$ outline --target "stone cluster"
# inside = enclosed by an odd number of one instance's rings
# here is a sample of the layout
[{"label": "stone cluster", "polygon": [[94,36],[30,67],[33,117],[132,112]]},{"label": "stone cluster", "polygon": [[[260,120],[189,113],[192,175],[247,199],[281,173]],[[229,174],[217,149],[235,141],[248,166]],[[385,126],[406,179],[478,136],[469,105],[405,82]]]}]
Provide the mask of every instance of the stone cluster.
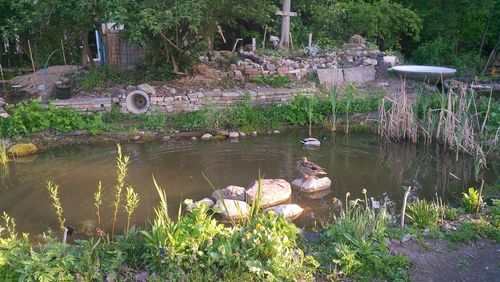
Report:
[{"label": "stone cluster", "polygon": [[295,57],[285,57],[281,58],[263,55],[258,55],[253,52],[244,52],[239,54],[240,59],[236,63],[230,64],[230,71],[234,77],[241,77],[246,76],[250,77],[270,75],[287,75],[299,79],[320,69],[349,68],[359,66],[376,66],[382,61],[385,54],[377,50],[370,50],[362,44],[346,44],[344,49],[337,51],[327,52],[313,56]]}]

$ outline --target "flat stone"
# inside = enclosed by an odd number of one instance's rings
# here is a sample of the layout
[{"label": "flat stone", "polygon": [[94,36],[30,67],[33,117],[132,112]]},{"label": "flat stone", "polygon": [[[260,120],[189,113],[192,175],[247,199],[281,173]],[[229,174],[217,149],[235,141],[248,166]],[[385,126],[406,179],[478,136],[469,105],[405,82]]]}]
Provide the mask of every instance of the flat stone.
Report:
[{"label": "flat stone", "polygon": [[201,139],[204,140],[208,140],[212,139],[213,136],[211,134],[207,133],[203,135],[202,135]]},{"label": "flat stone", "polygon": [[246,189],[243,187],[231,185],[227,187],[226,188],[217,190],[212,193],[212,197],[217,200],[219,200],[220,196],[225,199],[234,200],[245,201]]},{"label": "flat stone", "polygon": [[156,95],[156,92],[155,88],[148,84],[144,83],[137,86],[137,89],[143,91],[148,94],[152,95]]},{"label": "flat stone", "polygon": [[217,200],[216,205],[218,208],[223,217],[228,220],[233,220],[246,219],[250,211],[250,207],[247,203],[243,201],[233,200],[224,200],[224,202],[220,200]]},{"label": "flat stone", "polygon": [[190,204],[190,205],[187,206],[187,210],[190,211],[197,207],[201,205],[205,205],[209,207],[209,208],[213,206],[214,204],[213,200],[209,198],[205,198],[201,200]]},{"label": "flat stone", "polygon": [[359,67],[347,68],[343,69],[344,75],[344,81],[347,83],[355,83],[362,84],[374,80],[376,72],[374,66],[357,66]]},{"label": "flat stone", "polygon": [[325,190],[320,190],[316,192],[314,192],[304,193],[303,196],[310,199],[320,199],[325,197],[330,194],[331,194],[332,190],[330,189],[323,189]]},{"label": "flat stone", "polygon": [[239,138],[239,133],[237,132],[230,132],[229,134],[229,138]]},{"label": "flat stone", "polygon": [[277,215],[282,215],[284,218],[292,221],[298,218],[302,213],[304,209],[299,206],[300,205],[294,204],[281,204],[283,205],[274,206],[266,209],[267,212],[272,211]]},{"label": "flat stone", "polygon": [[296,179],[292,181],[292,185],[297,188],[302,192],[310,193],[319,191],[327,189],[329,189],[331,185],[331,181],[328,177],[316,178],[317,177],[309,179],[306,180],[302,178]]},{"label": "flat stone", "polygon": [[247,136],[246,133],[242,132],[239,132],[239,136],[242,137],[246,137]]},{"label": "flat stone", "polygon": [[172,138],[170,136],[166,135],[162,137],[162,141],[170,141]]},{"label": "flat stone", "polygon": [[[291,194],[291,188],[290,183],[283,179],[261,179],[261,191],[262,195],[261,200],[261,207],[265,208],[277,205],[286,202],[290,198]],[[246,192],[246,196],[247,202],[252,203],[254,202],[258,195],[259,181],[255,180],[250,184],[249,188]]]},{"label": "flat stone", "polygon": [[343,85],[344,83],[344,76],[342,70],[343,69],[338,69],[330,68],[328,69],[319,69],[317,70],[318,78],[320,83],[325,89],[325,90],[329,91],[336,85]]}]

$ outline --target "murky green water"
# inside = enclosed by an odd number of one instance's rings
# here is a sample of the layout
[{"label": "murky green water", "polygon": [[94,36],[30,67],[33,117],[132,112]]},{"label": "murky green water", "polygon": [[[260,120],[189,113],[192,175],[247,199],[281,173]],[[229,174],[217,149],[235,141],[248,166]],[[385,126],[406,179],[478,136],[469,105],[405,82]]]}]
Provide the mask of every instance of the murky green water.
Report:
[{"label": "murky green water", "polygon": [[[464,156],[455,162],[455,155],[446,153],[437,146],[417,146],[407,143],[383,144],[374,135],[356,134],[347,135],[325,133],[326,139],[319,150],[303,150],[298,141],[307,135],[304,131],[294,131],[286,134],[250,137],[234,142],[228,140],[208,142],[183,140],[165,143],[123,144],[124,151],[131,156],[128,181],[141,196],[140,206],[132,219],[135,224],[144,225],[154,216],[153,208],[158,202],[158,196],[152,182],[153,174],[160,185],[166,189],[173,216],[177,213],[180,201],[185,198],[200,199],[211,194],[212,190],[202,176],[202,171],[218,188],[230,185],[246,186],[258,176],[259,169],[265,178],[283,178],[290,181],[299,176],[294,164],[302,155],[325,167],[333,182],[331,194],[319,199],[310,199],[295,190],[290,201],[304,207],[306,212],[295,222],[300,226],[311,226],[328,218],[333,210],[332,197],[344,198],[346,192],[351,192],[352,197],[362,197],[361,190],[366,188],[370,197],[379,200],[385,199],[391,201],[395,210],[403,196],[403,187],[410,185],[416,188],[413,197],[433,198],[436,194],[447,200],[453,200],[466,188],[474,184],[472,162]],[[96,219],[92,196],[100,179],[105,187],[104,221],[109,227],[112,209],[113,187],[115,180],[115,161],[116,149],[113,145],[70,146],[25,159],[11,164],[9,173],[0,185],[0,211],[4,210],[17,219],[19,231],[41,233],[50,228],[57,230],[57,222],[44,183],[50,179],[59,185],[66,219],[68,223],[78,227],[83,221]],[[498,170],[494,167],[486,172],[486,177],[491,181],[500,179]],[[126,220],[123,213],[119,223],[121,229]]]}]

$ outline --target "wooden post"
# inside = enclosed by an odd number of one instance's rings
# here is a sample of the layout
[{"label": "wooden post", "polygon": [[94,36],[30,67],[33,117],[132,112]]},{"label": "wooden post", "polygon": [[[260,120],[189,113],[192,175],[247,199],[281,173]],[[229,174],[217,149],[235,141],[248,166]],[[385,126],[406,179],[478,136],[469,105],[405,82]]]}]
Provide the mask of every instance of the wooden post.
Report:
[{"label": "wooden post", "polygon": [[477,219],[480,209],[480,208],[482,204],[482,195],[484,183],[484,178],[483,180],[482,178],[481,183],[479,194],[479,197],[476,209],[476,217]]},{"label": "wooden post", "polygon": [[32,64],[34,79],[35,77],[35,82],[38,83],[37,75],[36,74],[36,70],[33,58],[32,51],[29,39],[27,42],[28,42],[29,51],[30,55],[30,59]]},{"label": "wooden post", "polygon": [[6,92],[6,82],[4,76],[3,68],[1,64],[0,65],[0,73],[4,89]]},{"label": "wooden post", "polygon": [[409,186],[405,192],[404,194],[403,205],[401,215],[401,224],[400,226],[402,230],[404,227],[405,215],[406,209],[407,199],[411,190],[411,186]]},{"label": "wooden post", "polygon": [[66,66],[67,64],[65,53],[64,42],[63,44],[63,40],[62,37],[60,41],[61,41],[62,54],[63,54],[64,65]]},{"label": "wooden post", "polygon": [[277,14],[278,15],[282,16],[281,36],[280,41],[280,48],[284,50],[288,50],[289,49],[290,37],[290,17],[293,16],[297,16],[297,13],[291,12],[290,11],[291,4],[291,0],[283,0],[283,2],[282,11],[278,11]]},{"label": "wooden post", "polygon": [[265,25],[264,34],[262,44],[262,48],[265,49],[265,45],[267,33],[267,25]]},{"label": "wooden post", "polygon": [[308,48],[311,49],[312,45],[312,33],[309,33],[308,44]]},{"label": "wooden post", "polygon": [[255,52],[256,50],[256,39],[254,38],[252,38],[252,51]]}]

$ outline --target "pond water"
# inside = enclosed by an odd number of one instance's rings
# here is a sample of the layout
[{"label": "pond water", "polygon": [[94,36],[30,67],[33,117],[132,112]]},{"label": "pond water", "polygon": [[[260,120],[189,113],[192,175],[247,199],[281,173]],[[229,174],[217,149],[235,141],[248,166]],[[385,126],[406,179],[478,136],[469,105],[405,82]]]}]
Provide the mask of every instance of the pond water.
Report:
[{"label": "pond water", "polygon": [[[133,143],[123,144],[124,152],[131,156],[128,181],[141,196],[140,206],[133,217],[134,224],[145,226],[154,216],[153,208],[158,204],[159,199],[152,180],[153,174],[161,186],[166,190],[172,215],[176,216],[181,200],[188,198],[198,200],[211,195],[212,189],[203,177],[203,172],[217,188],[229,185],[245,186],[258,177],[259,169],[264,178],[283,178],[289,181],[300,176],[296,169],[296,162],[302,155],[325,167],[333,183],[330,194],[320,199],[311,199],[294,190],[290,201],[304,207],[305,213],[294,222],[301,227],[311,227],[329,218],[334,211],[332,196],[343,200],[347,191],[354,197],[362,197],[361,188],[367,188],[369,197],[390,202],[393,210],[398,210],[404,192],[403,187],[410,185],[416,188],[411,197],[432,198],[438,195],[446,200],[453,201],[470,185],[474,185],[472,161],[465,156],[456,161],[455,154],[446,153],[437,145],[427,146],[404,143],[381,143],[377,136],[364,134],[334,134],[323,132],[325,139],[321,148],[316,150],[304,150],[298,141],[306,136],[306,131],[293,131],[279,135],[266,135],[244,138],[235,143],[229,140],[204,142],[183,140],[139,144]],[[59,185],[63,208],[67,223],[78,227],[83,222],[96,219],[92,196],[100,179],[105,187],[105,197],[102,218],[109,228],[112,209],[113,189],[116,175],[115,168],[116,147],[110,143],[97,145],[73,146],[42,153],[31,158],[22,159],[10,164],[10,170],[0,183],[0,211],[6,211],[17,220],[18,230],[38,234],[48,229],[57,230],[57,221],[45,187],[45,181],[50,180]],[[485,176],[491,181],[499,179],[498,170],[490,167]],[[124,213],[118,222],[120,231],[126,222]]]}]

